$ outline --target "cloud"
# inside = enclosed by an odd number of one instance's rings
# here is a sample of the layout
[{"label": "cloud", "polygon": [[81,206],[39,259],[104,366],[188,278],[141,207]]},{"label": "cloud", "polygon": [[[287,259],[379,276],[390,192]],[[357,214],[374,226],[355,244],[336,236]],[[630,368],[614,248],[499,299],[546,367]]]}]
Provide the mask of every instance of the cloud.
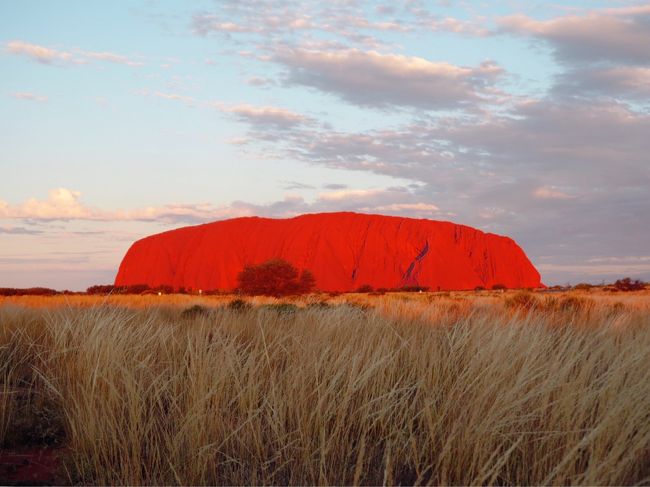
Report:
[{"label": "cloud", "polygon": [[310,3],[279,0],[271,2],[263,0],[248,0],[239,2],[225,3],[219,5],[215,13],[200,12],[193,15],[191,25],[193,32],[198,35],[207,36],[213,34],[230,35],[256,35],[275,38],[285,35],[295,35],[299,32],[322,32],[363,43],[375,43],[374,38],[360,31],[384,31],[407,32],[412,28],[398,19],[386,19],[379,21],[374,21],[367,18],[362,10],[351,3],[338,3],[335,7],[325,4]]},{"label": "cloud", "polygon": [[405,211],[414,212],[437,213],[441,210],[436,205],[423,203],[395,203],[395,204],[376,206],[371,210],[382,212],[401,212]]},{"label": "cloud", "polygon": [[464,35],[479,37],[486,37],[492,35],[492,32],[485,26],[483,22],[475,21],[466,21],[451,17],[446,17],[441,19],[434,19],[427,22],[426,25],[429,29],[435,32],[451,32]]},{"label": "cloud", "polygon": [[153,97],[160,98],[165,100],[176,101],[184,103],[186,106],[191,107],[195,105],[195,99],[192,97],[176,93],[163,92],[159,91],[152,91],[144,89],[139,90],[135,90],[133,93],[139,96],[148,97]]},{"label": "cloud", "polygon": [[48,102],[48,96],[37,95],[33,93],[27,92],[17,92],[12,94],[13,97],[20,100],[32,101],[43,102]]},{"label": "cloud", "polygon": [[103,52],[85,51],[77,49],[66,51],[52,48],[30,43],[20,40],[12,40],[5,43],[5,50],[9,53],[26,57],[41,64],[52,65],[75,65],[86,64],[92,61],[100,61],[119,64],[134,67],[142,66],[143,63],[133,60],[125,56],[109,52]]},{"label": "cloud", "polygon": [[288,128],[308,123],[311,121],[305,116],[289,110],[282,108],[270,106],[256,106],[247,104],[227,105],[220,102],[211,104],[216,108],[225,113],[229,113],[234,115],[240,120],[248,123],[256,127],[265,127]]},{"label": "cloud", "polygon": [[0,200],[0,219],[12,219],[41,222],[80,220],[97,221],[156,221],[172,223],[179,222],[189,223],[206,221],[248,214],[246,210],[224,206],[220,207],[207,204],[172,204],[159,207],[148,207],[132,210],[115,210],[109,211],[87,206],[81,202],[81,192],[63,188],[57,188],[49,191],[47,199],[43,200],[32,198],[19,205],[10,205],[6,201]]},{"label": "cloud", "polygon": [[571,195],[548,186],[543,186],[536,189],[533,194],[536,198],[540,199],[544,199],[565,200],[575,198]]},{"label": "cloud", "polygon": [[353,199],[361,199],[365,198],[379,194],[382,190],[374,189],[346,189],[342,190],[323,193],[319,194],[319,199],[323,201],[339,201]]},{"label": "cloud", "polygon": [[[307,202],[302,196],[287,194],[283,199],[264,204],[256,204],[243,201],[236,201],[223,205],[215,205],[208,203],[171,204],[126,210],[122,209],[105,210],[85,205],[81,200],[81,192],[63,188],[52,189],[45,200],[31,198],[22,204],[12,205],[0,199],[0,220],[19,220],[35,223],[48,223],[60,221],[123,222],[131,221],[170,224],[184,224],[203,223],[221,219],[255,215],[260,216],[285,217],[292,216],[302,213],[336,211],[386,212],[394,214],[415,214],[423,212],[438,212],[438,207],[426,201],[408,188],[402,187],[337,190],[320,193],[311,202]],[[0,233],[25,234],[37,233],[20,227],[2,226]]]},{"label": "cloud", "polygon": [[256,77],[249,77],[246,81],[246,83],[252,86],[264,86],[275,85],[275,81],[273,79]]},{"label": "cloud", "polygon": [[283,185],[283,189],[288,190],[305,190],[314,189],[314,186],[303,183],[296,181],[282,181]]},{"label": "cloud", "polygon": [[212,14],[195,14],[192,19],[192,29],[196,34],[204,36],[214,32],[229,33],[247,33],[260,31],[260,27],[250,27],[231,22],[224,21],[216,15]]},{"label": "cloud", "polygon": [[328,183],[323,185],[323,188],[331,190],[338,190],[345,189],[349,186],[347,184],[337,183]]},{"label": "cloud", "polygon": [[80,193],[64,188],[58,188],[50,191],[46,200],[39,200],[31,198],[21,205],[17,206],[10,206],[7,202],[0,200],[0,218],[11,219],[56,220],[77,219],[93,219],[93,212],[89,209],[83,206],[79,201]]},{"label": "cloud", "polygon": [[[431,210],[428,217],[453,215],[455,221],[515,238],[535,261],[545,255],[552,255],[555,265],[587,265],[586,259],[608,254],[614,248],[626,255],[641,255],[650,236],[646,222],[650,209],[650,166],[646,160],[650,149],[650,114],[612,100],[549,97],[513,104],[509,110],[471,115],[421,115],[411,123],[389,129],[344,132],[321,125],[290,127],[279,133],[266,131],[259,127],[251,127],[248,138],[261,144],[268,157],[297,160],[332,168],[371,172],[415,182],[406,191],[389,193],[338,187],[319,196],[319,208],[337,207],[364,211],[418,214],[415,210]],[[551,282],[569,274],[554,267],[545,278]],[[439,211],[422,205],[441,207]]]},{"label": "cloud", "polygon": [[583,62],[646,63],[650,62],[650,4],[645,6],[614,8],[590,11],[581,15],[568,15],[545,20],[539,20],[520,14],[500,18],[498,22],[502,31],[527,36],[548,42],[553,48],[558,59],[566,63]]},{"label": "cloud", "polygon": [[426,109],[452,109],[487,101],[497,93],[494,87],[495,82],[503,73],[503,69],[491,62],[485,62],[477,67],[462,67],[442,62],[432,62],[422,58],[351,49],[322,51],[297,48],[280,48],[270,58],[287,69],[286,83],[312,87],[338,96],[354,104],[375,107],[385,107],[391,105],[411,106]]},{"label": "cloud", "polygon": [[125,56],[113,53],[107,52],[83,52],[83,56],[89,59],[104,61],[112,63],[121,64],[134,67],[141,66],[143,65],[143,63],[132,60]]},{"label": "cloud", "polygon": [[614,264],[608,265],[604,264],[600,265],[573,265],[569,264],[565,265],[557,264],[540,264],[537,269],[542,272],[568,273],[591,277],[595,276],[599,277],[604,275],[609,276],[622,277],[628,275],[636,275],[650,272],[650,264],[638,264]]},{"label": "cloud", "polygon": [[33,235],[42,234],[43,232],[39,230],[30,229],[22,227],[0,226],[0,234],[11,235]]},{"label": "cloud", "polygon": [[73,61],[73,56],[71,53],[29,43],[19,40],[13,40],[6,43],[6,51],[13,54],[25,56],[40,63],[47,64],[52,64],[56,62],[68,63]]},{"label": "cloud", "polygon": [[318,194],[317,198],[311,206],[312,210],[325,211],[358,211],[368,213],[376,213],[407,216],[421,216],[425,214],[430,217],[446,214],[442,212],[438,206],[423,200],[427,198],[405,187],[391,187],[389,188],[349,189],[342,189]]},{"label": "cloud", "polygon": [[650,256],[645,255],[641,256],[626,256],[620,257],[616,256],[604,257],[593,258],[588,260],[589,263],[650,263]]},{"label": "cloud", "polygon": [[586,97],[601,96],[606,96],[618,99],[646,102],[650,99],[650,68],[646,67],[626,66],[612,66],[608,67],[598,66],[591,66],[571,69],[561,75],[554,89],[555,94]]}]

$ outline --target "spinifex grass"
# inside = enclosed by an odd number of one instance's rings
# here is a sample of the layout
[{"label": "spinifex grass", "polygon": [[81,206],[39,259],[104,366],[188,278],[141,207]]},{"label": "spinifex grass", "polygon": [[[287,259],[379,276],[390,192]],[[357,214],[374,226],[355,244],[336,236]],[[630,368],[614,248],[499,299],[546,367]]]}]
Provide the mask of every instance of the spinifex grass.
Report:
[{"label": "spinifex grass", "polygon": [[29,309],[6,304],[0,310],[0,427],[9,432],[20,414],[6,392],[26,383],[53,406],[64,425],[61,442],[68,447],[65,460],[73,482],[116,484],[631,484],[647,482],[650,476],[650,316],[644,299],[619,306],[589,298],[570,306],[542,297],[539,303],[519,298],[507,306],[502,298],[450,298],[429,296],[352,297],[370,308],[344,303],[293,308],[284,306],[208,307],[183,314],[184,307],[149,307],[138,309],[110,306]]}]

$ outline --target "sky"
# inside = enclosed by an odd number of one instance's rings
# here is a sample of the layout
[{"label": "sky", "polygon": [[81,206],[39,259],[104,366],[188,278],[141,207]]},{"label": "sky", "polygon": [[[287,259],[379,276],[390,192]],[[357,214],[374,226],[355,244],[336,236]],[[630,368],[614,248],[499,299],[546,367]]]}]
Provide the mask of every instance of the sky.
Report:
[{"label": "sky", "polygon": [[139,238],[173,228],[240,216],[290,217],[298,214],[343,210],[452,221],[515,238],[539,270],[546,284],[611,281],[626,276],[650,280],[650,3],[631,1],[571,1],[558,3],[527,1],[359,1],[230,0],[212,1],[151,0],[115,2],[4,0],[0,4],[0,288],[41,286],[75,290],[113,281],[123,253]]}]

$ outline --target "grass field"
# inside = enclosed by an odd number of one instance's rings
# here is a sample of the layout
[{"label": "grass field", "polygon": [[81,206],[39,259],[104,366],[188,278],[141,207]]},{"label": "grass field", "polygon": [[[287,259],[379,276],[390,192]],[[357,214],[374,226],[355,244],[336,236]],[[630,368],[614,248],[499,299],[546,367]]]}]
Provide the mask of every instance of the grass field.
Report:
[{"label": "grass field", "polygon": [[108,484],[545,484],[628,485],[650,483],[650,292],[606,293],[595,291],[547,294],[509,292],[312,295],[293,299],[254,298],[231,305],[234,296],[75,296],[2,298],[0,302],[0,447],[0,484],[25,482],[27,469],[9,463],[26,460],[41,482]]}]

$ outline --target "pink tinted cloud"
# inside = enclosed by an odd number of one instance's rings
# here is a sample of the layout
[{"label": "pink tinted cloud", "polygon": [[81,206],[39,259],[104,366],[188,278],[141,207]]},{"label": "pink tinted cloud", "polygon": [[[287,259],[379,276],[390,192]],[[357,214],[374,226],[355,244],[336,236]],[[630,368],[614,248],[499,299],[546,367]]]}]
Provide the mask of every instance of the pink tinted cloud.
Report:
[{"label": "pink tinted cloud", "polygon": [[307,203],[302,196],[288,193],[283,199],[264,204],[259,204],[237,201],[222,205],[216,205],[209,203],[177,203],[126,210],[122,209],[106,210],[86,205],[81,201],[81,192],[63,188],[50,189],[47,199],[31,198],[21,204],[13,205],[0,199],[0,220],[18,220],[27,222],[80,221],[113,222],[154,222],[170,224],[206,222],[228,218],[257,215],[284,217],[309,212],[350,210],[399,214],[417,214],[438,212],[438,206],[422,200],[405,188],[398,188],[360,189],[347,189],[331,191],[317,194],[311,203]]},{"label": "pink tinted cloud", "polygon": [[32,197],[20,205],[10,205],[7,201],[0,200],[0,219],[8,219],[40,221],[44,222],[61,220],[116,221],[164,221],[168,222],[185,221],[206,221],[235,216],[240,216],[251,213],[248,209],[225,206],[216,206],[209,204],[171,204],[158,207],[148,207],[131,210],[103,210],[85,205],[81,200],[81,193],[67,188],[57,188],[49,191],[47,199],[41,200]]},{"label": "pink tinted cloud", "polygon": [[85,51],[76,49],[66,51],[30,43],[20,40],[13,40],[5,43],[5,50],[9,53],[26,57],[42,64],[57,65],[86,64],[92,61],[100,61],[120,64],[132,67],[142,66],[143,63],[133,60],[126,56],[109,52],[103,52]]},{"label": "pink tinted cloud", "polygon": [[48,96],[38,95],[28,92],[17,92],[12,94],[13,97],[20,100],[33,101],[40,102],[44,102],[48,101]]},{"label": "pink tinted cloud", "polygon": [[538,20],[522,14],[511,15],[497,20],[502,31],[529,36],[551,42],[558,57],[565,61],[601,61],[646,63],[650,61],[650,5],[641,6],[593,10],[581,15],[567,15],[544,20]]},{"label": "pink tinted cloud", "polygon": [[247,104],[228,105],[220,102],[214,102],[212,106],[225,113],[229,113],[234,115],[240,119],[249,123],[254,126],[265,126],[288,127],[304,124],[310,122],[309,118],[303,115],[284,108],[269,106],[258,106]]},{"label": "pink tinted cloud", "polygon": [[433,62],[423,58],[354,49],[328,50],[312,50],[297,48],[281,48],[272,56],[273,60],[287,68],[287,83],[310,86],[339,96],[355,104],[372,106],[405,105],[428,109],[445,109],[458,107],[464,104],[485,101],[495,93],[494,84],[505,71],[493,62],[485,62],[476,67],[464,67],[442,62]]}]

